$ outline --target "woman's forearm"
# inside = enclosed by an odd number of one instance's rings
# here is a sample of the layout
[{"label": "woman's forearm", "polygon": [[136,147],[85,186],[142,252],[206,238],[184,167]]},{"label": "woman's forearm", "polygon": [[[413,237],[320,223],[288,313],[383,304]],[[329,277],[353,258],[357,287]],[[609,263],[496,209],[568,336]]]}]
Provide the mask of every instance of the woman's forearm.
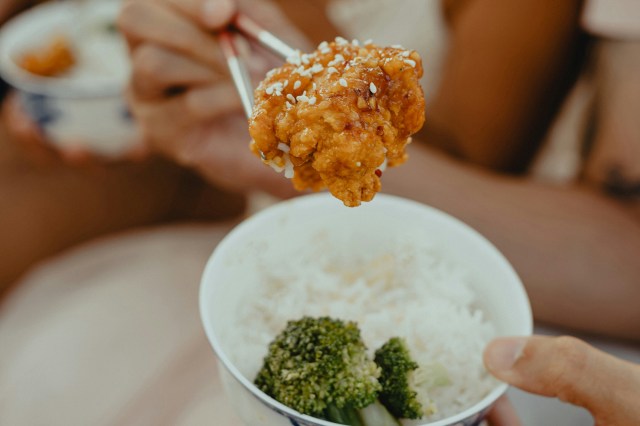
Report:
[{"label": "woman's forearm", "polygon": [[166,217],[177,190],[179,170],[156,161],[147,164],[134,164],[110,165],[98,170],[78,169],[61,164],[43,169],[32,168],[25,165],[12,168],[8,167],[0,171],[0,256],[0,290],[12,282],[33,263],[72,245],[96,236],[128,227],[156,222]]},{"label": "woman's forearm", "polygon": [[414,144],[407,165],[386,172],[383,182],[383,190],[418,200],[444,210],[471,225],[493,242],[510,260],[522,278],[530,295],[535,315],[538,320],[587,331],[640,340],[640,310],[637,305],[640,298],[640,224],[637,217],[619,202],[587,186],[553,187],[527,180],[506,177],[456,162],[426,147]]}]

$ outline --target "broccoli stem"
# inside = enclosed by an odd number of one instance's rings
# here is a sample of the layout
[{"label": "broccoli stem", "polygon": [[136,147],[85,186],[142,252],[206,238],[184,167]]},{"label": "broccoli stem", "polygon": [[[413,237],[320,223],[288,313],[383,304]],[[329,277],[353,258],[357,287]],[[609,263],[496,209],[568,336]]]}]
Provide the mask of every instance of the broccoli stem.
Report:
[{"label": "broccoli stem", "polygon": [[401,426],[401,424],[377,399],[375,402],[360,410],[359,414],[365,426]]},{"label": "broccoli stem", "polygon": [[388,411],[377,399],[375,402],[360,410],[347,406],[340,408],[333,405],[329,406],[325,413],[325,419],[340,424],[352,426],[401,426],[400,422],[388,412]]},{"label": "broccoli stem", "polygon": [[325,414],[326,420],[328,420],[335,423],[352,426],[367,426],[362,422],[357,409],[350,406],[347,406],[340,408],[334,405],[330,405],[327,409]]}]

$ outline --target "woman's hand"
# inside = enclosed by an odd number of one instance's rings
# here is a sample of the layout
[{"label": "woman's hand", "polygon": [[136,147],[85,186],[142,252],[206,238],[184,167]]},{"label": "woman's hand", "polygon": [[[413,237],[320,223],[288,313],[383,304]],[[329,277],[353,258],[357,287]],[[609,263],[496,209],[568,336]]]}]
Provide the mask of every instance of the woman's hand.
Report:
[{"label": "woman's hand", "polygon": [[[128,97],[133,114],[141,128],[149,149],[163,154],[180,164],[196,169],[210,181],[226,188],[236,190],[260,189],[282,196],[292,195],[291,185],[283,177],[264,165],[249,150],[249,137],[246,120],[243,116],[239,98],[227,73],[227,66],[219,47],[215,33],[229,24],[238,6],[233,0],[130,0],[124,4],[118,25],[130,44],[133,68]],[[248,14],[259,16],[263,25],[277,29],[279,35],[301,47],[304,40],[270,3],[253,0],[246,9]],[[247,61],[250,71],[258,79],[262,79],[267,70],[279,63],[262,50],[256,50]]]},{"label": "woman's hand", "polygon": [[[484,361],[489,371],[499,379],[525,391],[549,397],[556,397],[565,402],[586,408],[593,416],[598,426],[639,424],[640,417],[640,366],[616,358],[592,347],[581,340],[571,337],[552,337],[534,336],[528,338],[522,337],[500,338],[491,342],[485,350]],[[496,407],[490,418],[493,425],[504,426],[517,424],[515,415],[509,405],[502,400]]]}]

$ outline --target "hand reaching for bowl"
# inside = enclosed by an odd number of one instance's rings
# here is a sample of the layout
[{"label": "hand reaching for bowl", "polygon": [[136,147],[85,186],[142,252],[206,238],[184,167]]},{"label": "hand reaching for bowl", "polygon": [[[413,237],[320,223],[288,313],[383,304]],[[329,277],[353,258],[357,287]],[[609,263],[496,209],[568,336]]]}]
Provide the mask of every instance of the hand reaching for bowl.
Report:
[{"label": "hand reaching for bowl", "polygon": [[[230,0],[132,0],[125,3],[119,18],[119,26],[130,45],[133,67],[128,97],[133,114],[142,130],[143,137],[149,149],[161,153],[179,163],[197,170],[210,181],[229,189],[244,191],[253,188],[265,190],[276,195],[289,196],[293,193],[285,179],[256,161],[248,149],[250,139],[238,96],[228,75],[226,63],[219,47],[215,32],[227,26],[236,10],[243,3]],[[304,39],[274,6],[265,1],[252,1],[243,9],[258,16],[265,26],[277,29],[292,44],[304,47],[306,43]],[[272,58],[254,51],[248,64],[251,72],[260,80],[266,71],[277,64]]]},{"label": "hand reaching for bowl", "polygon": [[[586,408],[594,417],[596,426],[638,424],[640,417],[640,366],[624,361],[598,350],[578,339],[570,337],[558,337],[534,336],[529,338],[500,338],[491,342],[485,350],[484,360],[488,370],[499,379],[528,392],[550,397],[556,397],[565,402]],[[512,408],[504,400],[499,402],[490,416],[491,425],[508,426],[518,425],[519,421]]]}]

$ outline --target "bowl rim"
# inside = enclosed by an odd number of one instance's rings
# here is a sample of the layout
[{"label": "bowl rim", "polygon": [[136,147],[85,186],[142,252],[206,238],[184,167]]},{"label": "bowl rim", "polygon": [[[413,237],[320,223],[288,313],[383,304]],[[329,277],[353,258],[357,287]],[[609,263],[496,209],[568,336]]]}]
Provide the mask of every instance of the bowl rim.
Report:
[{"label": "bowl rim", "polygon": [[[210,345],[218,359],[229,373],[247,390],[262,403],[291,417],[325,426],[341,426],[338,424],[300,413],[274,399],[260,390],[248,379],[244,376],[228,357],[211,325],[208,304],[209,290],[215,280],[209,278],[217,265],[218,260],[231,244],[250,230],[254,223],[262,221],[270,216],[277,217],[281,212],[289,210],[293,204],[311,204],[337,201],[328,192],[301,196],[276,203],[249,217],[233,228],[218,244],[208,260],[201,278],[199,294],[199,308],[201,320]],[[403,204],[411,209],[436,216],[469,233],[470,237],[478,240],[499,259],[506,271],[513,279],[523,299],[525,311],[523,315],[522,336],[530,336],[533,332],[533,320],[531,306],[524,285],[512,265],[502,253],[485,237],[473,228],[455,217],[434,207],[402,197],[382,193],[377,194],[373,202],[384,204]],[[459,413],[436,421],[421,423],[417,426],[450,426],[482,412],[493,405],[508,389],[509,385],[500,381],[484,398]]]},{"label": "bowl rim", "polygon": [[[29,72],[21,68],[15,61],[12,56],[14,49],[9,43],[13,33],[21,28],[50,18],[54,13],[61,14],[67,12],[72,13],[82,7],[88,7],[72,2],[47,2],[35,6],[18,14],[7,21],[0,29],[0,74],[2,79],[18,90],[33,94],[72,99],[89,98],[97,98],[122,96],[126,84],[121,77],[98,77],[87,80],[76,80],[69,78],[40,76]],[[97,10],[101,8],[113,8],[113,12],[117,12],[121,0],[103,0],[99,2],[89,2],[88,6]]]}]

